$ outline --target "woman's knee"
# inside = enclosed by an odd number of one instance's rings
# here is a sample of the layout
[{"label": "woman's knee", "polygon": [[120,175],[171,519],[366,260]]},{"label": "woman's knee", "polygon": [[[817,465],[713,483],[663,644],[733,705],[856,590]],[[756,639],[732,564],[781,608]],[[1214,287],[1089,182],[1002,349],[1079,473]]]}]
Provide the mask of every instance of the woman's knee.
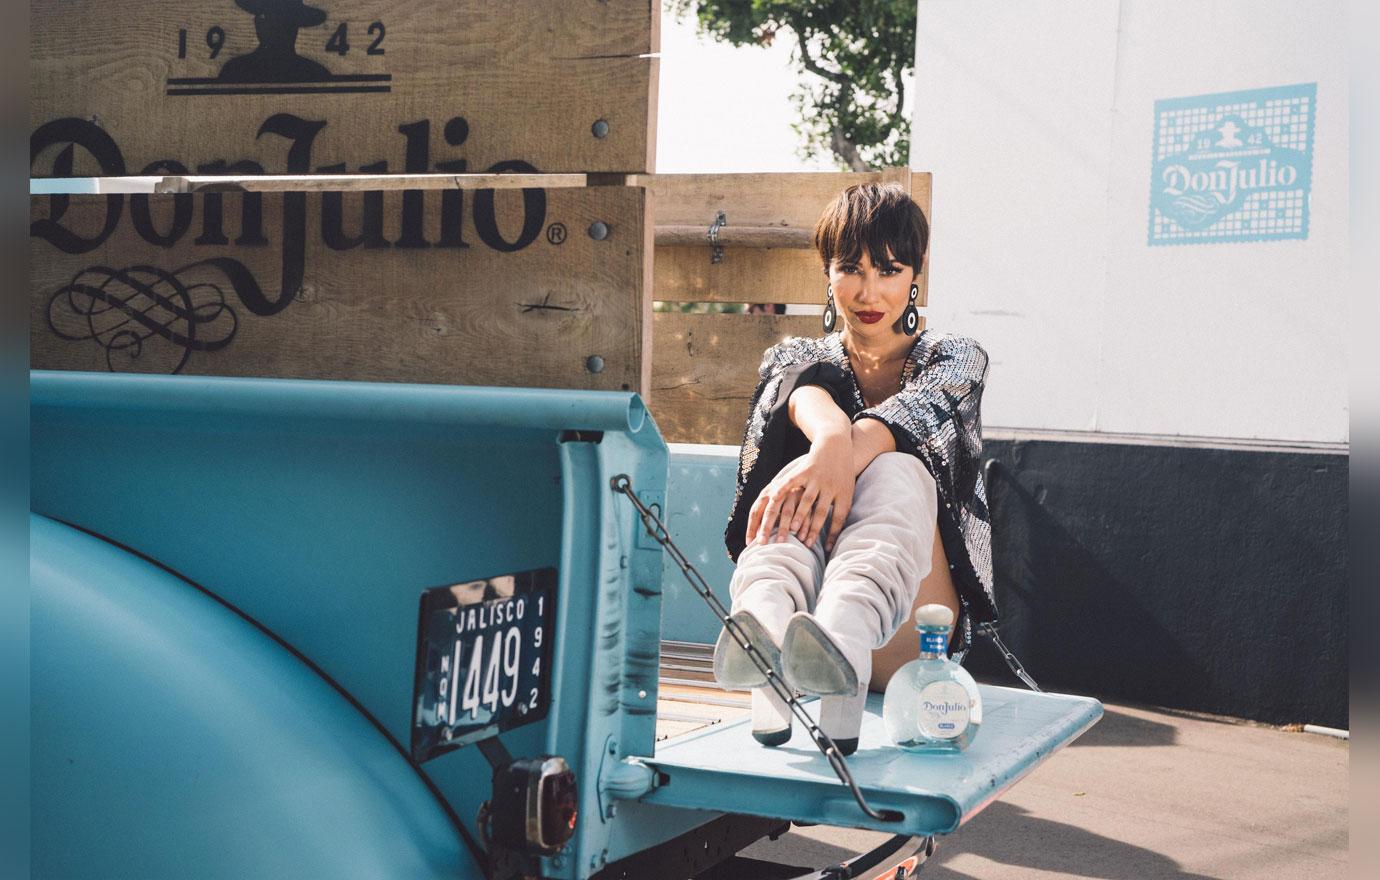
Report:
[{"label": "woman's knee", "polygon": [[858,475],[855,494],[860,491],[869,491],[881,486],[886,493],[917,494],[924,498],[937,495],[937,487],[934,479],[922,461],[916,455],[895,451],[880,454]]},{"label": "woman's knee", "polygon": [[878,473],[903,472],[923,473],[928,476],[928,471],[918,456],[899,451],[889,451],[878,454],[862,473],[865,474],[871,471]]}]

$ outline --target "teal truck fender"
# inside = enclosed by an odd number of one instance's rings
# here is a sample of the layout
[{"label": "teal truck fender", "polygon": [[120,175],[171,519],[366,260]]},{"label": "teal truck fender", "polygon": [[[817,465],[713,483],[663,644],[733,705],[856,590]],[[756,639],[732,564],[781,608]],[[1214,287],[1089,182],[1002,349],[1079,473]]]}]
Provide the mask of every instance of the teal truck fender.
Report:
[{"label": "teal truck fender", "polygon": [[481,877],[442,802],[389,740],[351,701],[292,651],[214,597],[126,549],[45,517],[31,516],[32,645],[33,847],[35,876],[436,878]]}]

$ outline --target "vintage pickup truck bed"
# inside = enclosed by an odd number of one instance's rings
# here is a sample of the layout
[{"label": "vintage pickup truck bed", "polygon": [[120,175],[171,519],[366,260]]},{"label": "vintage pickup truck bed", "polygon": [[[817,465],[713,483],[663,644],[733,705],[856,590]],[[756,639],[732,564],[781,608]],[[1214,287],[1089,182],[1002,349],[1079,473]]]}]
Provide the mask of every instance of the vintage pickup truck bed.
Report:
[{"label": "vintage pickup truck bed", "polygon": [[954,830],[1101,715],[1095,700],[986,687],[987,719],[973,748],[959,757],[927,758],[884,748],[872,704],[852,769],[870,802],[901,811],[904,821],[880,825],[863,814],[803,737],[777,750],[760,749],[746,734],[746,694],[720,691],[707,679],[706,648],[717,626],[609,481],[626,473],[642,501],[664,511],[672,537],[720,591],[730,570],[720,539],[734,468],[725,448],[667,448],[637,395],[601,392],[34,372],[32,379],[34,865],[51,876],[483,876],[486,844],[476,816],[492,795],[490,753],[473,746],[418,753],[418,730],[426,724],[419,602],[426,591],[516,572],[555,570],[553,630],[542,641],[551,664],[531,719],[504,729],[499,739],[512,756],[562,755],[579,781],[579,820],[565,848],[532,864],[545,877],[637,876],[634,859],[738,814],[934,835]]}]

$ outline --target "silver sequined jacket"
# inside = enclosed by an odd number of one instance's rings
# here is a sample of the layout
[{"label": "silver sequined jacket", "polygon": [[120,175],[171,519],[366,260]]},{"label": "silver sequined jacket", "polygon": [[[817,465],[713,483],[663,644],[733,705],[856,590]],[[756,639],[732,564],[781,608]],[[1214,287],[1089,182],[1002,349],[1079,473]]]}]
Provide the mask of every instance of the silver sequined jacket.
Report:
[{"label": "silver sequined jacket", "polygon": [[874,417],[889,426],[899,450],[919,457],[935,479],[938,491],[940,533],[962,606],[962,646],[971,645],[971,624],[996,621],[998,615],[992,585],[991,529],[981,465],[980,403],[989,361],[986,351],[971,338],[927,329],[919,333],[903,366],[901,391],[874,407],[866,406],[838,332],[817,338],[789,337],[764,352],[741,447],[735,497],[725,537],[729,557],[735,562],[745,545],[747,516],[758,495],[785,464],[809,451],[809,441],[789,419],[786,403],[794,388],[811,384],[825,388],[852,421]]}]

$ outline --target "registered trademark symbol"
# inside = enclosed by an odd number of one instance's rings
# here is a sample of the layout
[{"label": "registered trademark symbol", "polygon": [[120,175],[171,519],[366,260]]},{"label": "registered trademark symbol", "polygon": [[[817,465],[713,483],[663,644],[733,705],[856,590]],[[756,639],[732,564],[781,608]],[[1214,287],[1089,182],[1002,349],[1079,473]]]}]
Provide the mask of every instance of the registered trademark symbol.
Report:
[{"label": "registered trademark symbol", "polygon": [[563,243],[566,238],[567,230],[564,224],[558,222],[550,225],[547,229],[547,236],[548,242],[554,245],[559,245]]}]

